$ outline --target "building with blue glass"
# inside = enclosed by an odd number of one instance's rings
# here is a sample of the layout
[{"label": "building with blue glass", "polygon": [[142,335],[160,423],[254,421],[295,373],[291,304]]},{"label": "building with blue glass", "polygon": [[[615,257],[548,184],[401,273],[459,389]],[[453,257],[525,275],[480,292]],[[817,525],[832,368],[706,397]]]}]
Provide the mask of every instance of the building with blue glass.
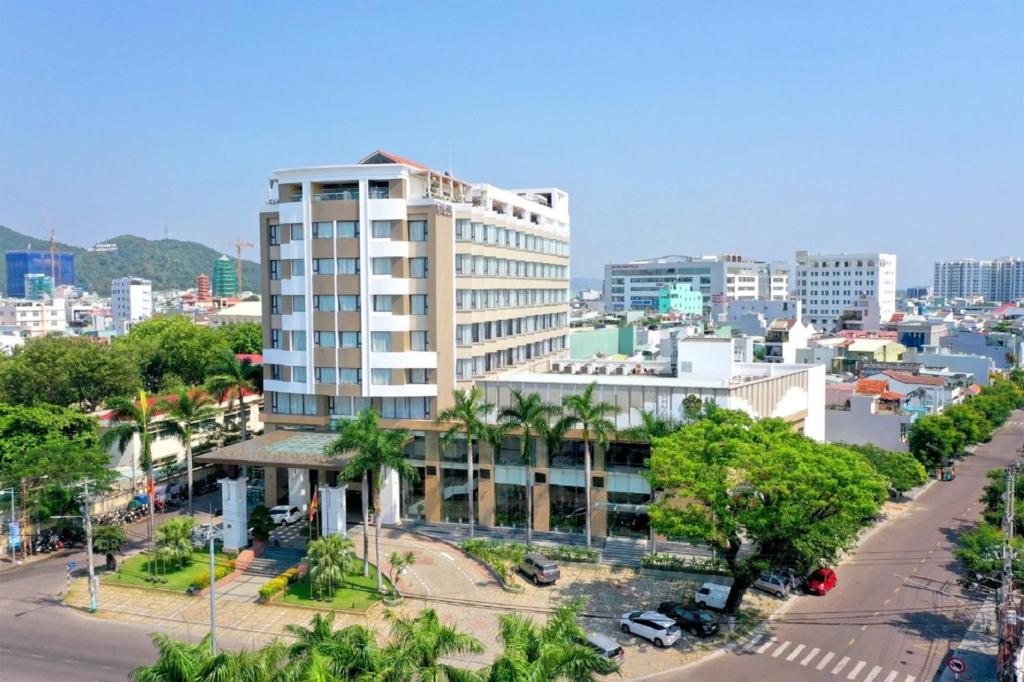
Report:
[{"label": "building with blue glass", "polygon": [[53,285],[58,286],[66,284],[74,286],[75,282],[75,270],[74,253],[55,252],[52,262],[50,251],[23,250],[25,251],[6,251],[6,287],[4,292],[7,297],[20,298],[26,298],[25,279],[27,275],[36,274],[53,275],[54,279]]}]

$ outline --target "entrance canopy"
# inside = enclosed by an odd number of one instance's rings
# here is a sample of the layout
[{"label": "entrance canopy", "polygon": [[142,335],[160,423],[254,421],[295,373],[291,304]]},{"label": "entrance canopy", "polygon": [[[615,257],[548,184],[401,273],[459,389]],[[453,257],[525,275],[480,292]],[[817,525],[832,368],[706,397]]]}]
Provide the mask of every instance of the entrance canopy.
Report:
[{"label": "entrance canopy", "polygon": [[196,457],[196,461],[203,463],[217,463],[228,465],[274,466],[301,469],[342,470],[356,453],[352,451],[330,456],[324,454],[324,449],[336,438],[338,434],[282,430],[277,430],[258,437],[230,445]]}]

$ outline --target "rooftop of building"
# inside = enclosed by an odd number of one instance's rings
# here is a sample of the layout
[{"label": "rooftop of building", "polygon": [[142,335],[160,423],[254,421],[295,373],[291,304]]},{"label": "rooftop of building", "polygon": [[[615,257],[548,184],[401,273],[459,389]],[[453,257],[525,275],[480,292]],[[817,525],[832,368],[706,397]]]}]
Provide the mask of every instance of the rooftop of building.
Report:
[{"label": "rooftop of building", "polygon": [[944,386],[945,382],[942,377],[918,374],[912,374],[890,369],[880,373],[894,380],[905,384],[935,386]]}]

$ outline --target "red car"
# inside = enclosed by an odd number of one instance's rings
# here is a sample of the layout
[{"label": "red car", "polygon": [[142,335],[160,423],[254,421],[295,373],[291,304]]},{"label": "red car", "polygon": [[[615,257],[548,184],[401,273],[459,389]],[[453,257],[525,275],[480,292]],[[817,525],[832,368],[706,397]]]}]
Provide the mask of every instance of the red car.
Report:
[{"label": "red car", "polygon": [[807,591],[812,594],[823,595],[832,589],[837,586],[837,577],[834,571],[828,568],[823,568],[815,571],[807,578],[806,583]]}]

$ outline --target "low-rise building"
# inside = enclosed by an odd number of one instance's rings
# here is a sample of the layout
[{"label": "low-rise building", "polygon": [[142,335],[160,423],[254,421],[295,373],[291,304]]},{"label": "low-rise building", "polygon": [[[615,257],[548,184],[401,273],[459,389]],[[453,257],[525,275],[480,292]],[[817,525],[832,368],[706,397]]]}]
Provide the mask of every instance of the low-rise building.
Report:
[{"label": "low-rise building", "polygon": [[908,451],[907,439],[910,426],[921,412],[921,408],[913,405],[922,398],[919,392],[911,396],[891,390],[888,380],[861,379],[854,383],[829,384],[826,389],[825,431],[827,442],[863,445],[868,443],[891,451]]},{"label": "low-rise building", "polygon": [[919,391],[923,393],[921,404],[930,414],[939,414],[947,407],[961,401],[966,394],[966,389],[973,381],[967,383],[962,377],[956,378],[925,373],[914,374],[890,369],[864,378],[887,382],[892,391],[906,395]]},{"label": "low-rise building", "polygon": [[703,297],[701,293],[691,288],[691,284],[674,283],[661,290],[659,294],[658,309],[659,313],[665,314],[672,313],[682,315],[700,316],[703,312]]},{"label": "low-rise building", "polygon": [[971,331],[964,329],[957,329],[940,340],[940,346],[953,352],[980,355],[991,358],[997,369],[1004,371],[1019,367],[1024,367],[1024,360],[1021,355],[1024,350],[1024,336],[1007,332],[989,331]]},{"label": "low-rise building", "polygon": [[922,350],[909,349],[904,356],[904,360],[909,363],[920,363],[924,368],[937,369],[946,368],[955,372],[973,375],[973,381],[980,386],[987,386],[991,384],[990,375],[997,370],[995,363],[991,357],[975,354],[955,353],[946,348],[927,346]]},{"label": "low-rise building", "polygon": [[766,362],[793,364],[797,362],[797,353],[799,349],[807,348],[809,340],[816,332],[812,326],[803,324],[799,319],[776,319],[771,323],[765,336],[765,358]]},{"label": "low-rise building", "polygon": [[21,299],[5,299],[0,306],[0,326],[17,328],[30,337],[44,336],[50,334],[65,334],[68,328],[65,306],[65,299],[57,298],[50,300],[41,300],[37,301]]},{"label": "low-rise building", "polygon": [[209,316],[211,326],[223,326],[228,324],[243,323],[261,323],[262,315],[262,304],[260,300],[254,301],[242,301],[225,308]]}]

